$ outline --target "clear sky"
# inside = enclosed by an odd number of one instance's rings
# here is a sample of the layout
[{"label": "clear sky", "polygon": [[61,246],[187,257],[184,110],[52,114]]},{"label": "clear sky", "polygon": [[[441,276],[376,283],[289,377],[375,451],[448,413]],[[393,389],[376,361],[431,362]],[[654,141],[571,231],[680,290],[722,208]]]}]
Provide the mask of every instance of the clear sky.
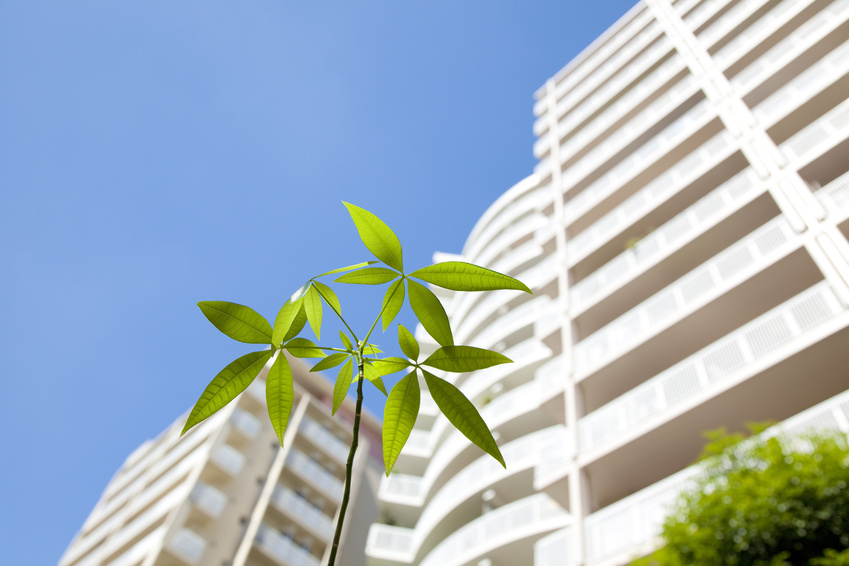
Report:
[{"label": "clear sky", "polygon": [[309,276],[368,257],[340,201],[347,200],[375,212],[392,226],[404,246],[406,265],[427,265],[434,251],[458,252],[477,219],[501,193],[533,171],[532,93],[628,9],[633,1],[446,1],[202,0],[92,1],[0,0],[0,338],[3,406],[0,412],[0,561],[14,566],[55,564],[124,457],[191,406],[210,379],[232,359],[250,350],[218,334],[194,305],[201,300],[227,300],[249,305],[272,319],[283,300]]}]

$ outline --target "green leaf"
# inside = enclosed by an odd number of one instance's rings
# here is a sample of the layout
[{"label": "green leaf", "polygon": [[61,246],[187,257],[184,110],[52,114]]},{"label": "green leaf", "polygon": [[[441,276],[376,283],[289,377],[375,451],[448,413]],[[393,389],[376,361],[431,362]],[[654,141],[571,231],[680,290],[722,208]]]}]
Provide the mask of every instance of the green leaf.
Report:
[{"label": "green leaf", "polygon": [[441,346],[448,346],[453,345],[453,336],[447,315],[438,298],[429,289],[414,281],[408,280],[409,301],[414,313],[425,329]]},{"label": "green leaf", "polygon": [[351,204],[343,202],[352,218],[364,244],[370,252],[387,265],[403,273],[402,250],[399,240],[390,228],[374,214],[370,212]]},{"label": "green leaf", "polygon": [[[273,345],[277,346],[289,337],[288,334],[298,316],[304,301],[300,299],[294,302],[287,301],[280,309],[275,320],[272,336],[272,341]],[[299,328],[295,334],[301,330]]]},{"label": "green leaf", "polygon": [[381,374],[373,367],[369,364],[365,363],[363,369],[364,373],[364,377],[370,382],[381,392],[386,396],[387,395],[387,391],[381,377]]},{"label": "green leaf", "polygon": [[400,276],[398,273],[389,269],[378,267],[370,267],[344,274],[336,279],[335,282],[342,283],[355,284],[376,285],[386,283]]},{"label": "green leaf", "polygon": [[347,335],[342,331],[340,329],[339,333],[342,341],[347,350],[352,351],[353,351],[353,345],[351,341]]},{"label": "green leaf", "polygon": [[421,363],[445,371],[460,373],[474,371],[506,363],[512,363],[512,360],[501,354],[493,351],[469,346],[446,346],[437,350]]},{"label": "green leaf", "polygon": [[303,301],[301,300],[301,305],[297,312],[295,317],[288,331],[282,341],[285,342],[298,335],[304,327],[307,321],[306,313],[303,307]]},{"label": "green leaf", "polygon": [[382,319],[383,331],[387,331],[386,330],[398,314],[404,303],[405,295],[403,279],[401,279],[389,286],[383,300],[382,311]]},{"label": "green leaf", "polygon": [[268,414],[282,448],[285,432],[293,405],[294,393],[292,370],[282,350],[269,371],[266,382],[266,395]]},{"label": "green leaf", "polygon": [[503,457],[490,431],[475,407],[457,388],[448,382],[422,369],[429,391],[440,410],[452,424],[472,442],[498,461],[502,466],[506,467]]},{"label": "green leaf", "polygon": [[410,362],[404,359],[397,357],[391,357],[372,361],[371,365],[378,371],[379,375],[383,376],[392,374],[410,367]]},{"label": "green leaf", "polygon": [[302,338],[293,338],[282,346],[289,352],[289,353],[298,358],[323,358],[327,356],[318,346],[308,339]]},{"label": "green leaf", "polygon": [[320,334],[322,318],[322,302],[321,297],[315,287],[311,286],[304,297],[304,310],[310,325],[317,338],[320,338]]},{"label": "green leaf", "polygon": [[308,281],[300,287],[290,296],[289,301],[294,303],[304,297],[311,286],[312,281]]},{"label": "green leaf", "polygon": [[429,283],[454,291],[485,291],[509,289],[522,291],[533,294],[529,288],[520,281],[504,274],[468,263],[463,262],[449,261],[429,266],[413,272],[410,276],[419,278]]},{"label": "green leaf", "polygon": [[335,415],[344,400],[351,383],[351,377],[353,373],[353,363],[350,359],[339,371],[334,388],[332,406],[332,414]]},{"label": "green leaf", "polygon": [[223,333],[233,339],[244,343],[263,344],[272,344],[272,333],[271,326],[266,319],[249,307],[224,301],[201,301],[198,305],[208,320]]},{"label": "green leaf", "polygon": [[343,353],[333,353],[320,361],[311,368],[310,372],[317,372],[337,366],[346,360],[351,355]]},{"label": "green leaf", "polygon": [[349,266],[339,268],[320,274],[315,278],[322,277],[328,275],[345,272],[364,267],[378,263],[377,261],[367,261],[363,262]]},{"label": "green leaf", "polygon": [[341,315],[341,304],[335,292],[328,286],[318,281],[314,281],[313,284],[321,296],[336,313]]},{"label": "green leaf", "polygon": [[399,346],[404,354],[414,361],[417,361],[420,353],[420,348],[413,334],[402,325],[399,323],[398,334]]},{"label": "green leaf", "polygon": [[366,344],[363,348],[363,355],[376,355],[382,353],[382,350],[378,347],[372,344]]},{"label": "green leaf", "polygon": [[181,435],[225,406],[247,387],[256,377],[273,354],[271,349],[258,352],[254,352],[241,357],[232,362],[219,372],[208,385],[193,408],[182,431]]},{"label": "green leaf", "polygon": [[420,406],[420,390],[417,376],[414,370],[396,384],[389,393],[384,410],[383,437],[383,449],[385,469],[388,477],[413,428],[416,421]]}]

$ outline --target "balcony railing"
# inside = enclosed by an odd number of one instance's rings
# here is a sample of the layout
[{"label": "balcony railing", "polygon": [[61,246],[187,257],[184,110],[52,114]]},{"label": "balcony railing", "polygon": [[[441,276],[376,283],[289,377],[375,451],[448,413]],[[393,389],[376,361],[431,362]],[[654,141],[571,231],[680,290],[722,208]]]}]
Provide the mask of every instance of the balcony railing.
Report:
[{"label": "balcony railing", "polygon": [[676,320],[685,316],[695,307],[722,294],[742,280],[751,276],[800,245],[790,225],[783,216],[779,216],[754,231],[739,241],[577,344],[574,349],[575,369],[576,374],[581,374],[607,360],[616,352],[626,351]]},{"label": "balcony railing", "polygon": [[567,527],[538,540],[534,547],[534,566],[575,566],[574,547],[575,549],[575,534],[572,527]]},{"label": "balcony railing", "polygon": [[833,216],[839,214],[840,218],[845,218],[847,210],[849,212],[849,173],[848,171],[815,193],[825,209]]},{"label": "balcony railing", "polygon": [[227,444],[222,444],[213,451],[210,460],[214,463],[221,469],[232,476],[238,475],[244,467],[245,461],[245,456],[237,449]]},{"label": "balcony railing", "polygon": [[[652,541],[660,534],[664,518],[671,509],[682,492],[694,486],[694,481],[703,473],[700,465],[693,465],[588,516],[585,522],[586,552],[588,561],[598,561],[619,553],[625,553]],[[768,437],[783,433],[792,435],[815,431],[839,430],[849,433],[849,390],[801,413],[765,431],[759,437]]]},{"label": "balcony railing", "polygon": [[582,452],[594,449],[604,444],[621,438],[628,431],[634,430],[651,420],[661,419],[674,407],[717,388],[719,384],[756,364],[779,348],[788,355],[794,350],[792,344],[810,334],[845,310],[827,282],[823,281],[741,327],[720,340],[673,366],[578,421]]},{"label": "balcony railing", "polygon": [[175,534],[168,543],[167,547],[171,553],[177,556],[187,563],[193,565],[200,564],[207,545],[206,540],[201,536],[187,528],[181,528]]},{"label": "balcony railing", "polygon": [[[751,168],[747,168],[639,241],[634,248],[623,252],[578,283],[570,290],[571,310],[573,314],[582,312],[589,304],[632,279],[634,275],[646,269],[696,237],[765,191],[766,187]],[[622,219],[622,225],[628,225],[634,219]],[[647,208],[653,205],[647,202]],[[641,212],[634,212],[635,217]]]},{"label": "balcony railing", "polygon": [[300,430],[304,435],[310,439],[312,443],[320,448],[339,462],[343,463],[347,461],[349,446],[322,426],[313,420],[305,416],[301,421]]},{"label": "balcony railing", "polygon": [[216,488],[198,481],[191,493],[190,498],[193,504],[209,516],[215,518],[220,516],[227,504],[227,496]]},{"label": "balcony railing", "polygon": [[282,485],[276,485],[272,493],[271,501],[280,509],[301,523],[306,525],[326,541],[332,538],[334,531],[333,521],[318,508],[313,505],[292,490]]},{"label": "balcony railing", "polygon": [[849,99],[837,106],[798,133],[781,144],[780,148],[793,166],[798,165],[818,154],[821,154],[833,147],[849,135]]},{"label": "balcony railing", "polygon": [[732,7],[709,25],[698,34],[699,39],[705,46],[711,46],[725,36],[763,5],[762,0],[743,0]]},{"label": "balcony railing", "polygon": [[272,528],[265,525],[261,525],[257,533],[255,541],[255,545],[272,557],[279,563],[285,566],[320,566],[321,561],[300,546],[296,544],[289,538]]},{"label": "balcony railing", "polygon": [[546,494],[537,494],[511,503],[485,514],[461,527],[435,547],[421,562],[421,566],[459,566],[482,555],[527,537],[552,531],[567,525],[570,515]]},{"label": "balcony railing", "polygon": [[312,486],[318,489],[326,496],[334,501],[340,501],[342,496],[344,486],[342,482],[333,474],[303,453],[296,449],[292,448],[289,453],[287,459],[287,464]]},{"label": "balcony railing", "polygon": [[537,489],[549,483],[554,479],[562,478],[571,464],[574,453],[574,449],[569,430],[564,426],[552,427],[552,432],[540,442],[540,452],[539,461],[535,470],[534,484]]},{"label": "balcony railing", "polygon": [[249,412],[237,407],[231,415],[230,420],[231,424],[243,435],[247,438],[254,439],[262,427],[261,421]]}]

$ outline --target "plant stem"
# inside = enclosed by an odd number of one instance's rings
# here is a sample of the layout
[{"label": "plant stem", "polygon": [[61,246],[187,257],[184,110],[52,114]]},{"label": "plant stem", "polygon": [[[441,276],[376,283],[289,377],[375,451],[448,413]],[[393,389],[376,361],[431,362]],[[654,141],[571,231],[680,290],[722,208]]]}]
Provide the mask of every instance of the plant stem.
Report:
[{"label": "plant stem", "polygon": [[358,437],[363,397],[364,366],[362,346],[360,346],[357,357],[358,369],[357,398],[353,429],[353,436],[346,466],[346,474],[344,490],[342,501],[340,507],[337,523],[329,559],[328,566],[334,566],[342,531],[345,516],[349,500],[354,459],[358,444]]}]

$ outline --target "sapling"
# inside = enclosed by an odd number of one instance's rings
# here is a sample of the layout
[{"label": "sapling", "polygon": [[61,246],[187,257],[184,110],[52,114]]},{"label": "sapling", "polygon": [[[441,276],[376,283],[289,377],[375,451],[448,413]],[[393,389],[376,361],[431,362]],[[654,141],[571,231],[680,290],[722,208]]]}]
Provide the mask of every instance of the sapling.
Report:
[{"label": "sapling", "polygon": [[[223,301],[205,301],[197,304],[209,321],[224,334],[237,341],[262,345],[263,349],[235,359],[213,378],[196,403],[183,428],[184,433],[223,407],[250,385],[264,367],[269,366],[266,381],[266,398],[269,417],[281,446],[293,404],[294,390],[292,371],[284,352],[294,357],[320,359],[310,370],[321,371],[339,367],[333,391],[331,413],[335,415],[352,385],[356,385],[356,401],[351,444],[347,460],[344,489],[327,566],[334,566],[350,494],[353,464],[358,442],[364,383],[367,379],[386,396],[382,437],[385,470],[388,477],[414,426],[420,406],[420,375],[440,411],[461,433],[505,467],[505,462],[494,438],[474,405],[452,384],[432,373],[432,369],[460,373],[479,370],[512,361],[498,352],[465,345],[455,345],[449,319],[438,297],[423,282],[454,291],[516,290],[531,293],[530,289],[518,280],[492,270],[459,261],[442,262],[410,272],[404,270],[401,244],[392,230],[373,213],[344,202],[365,247],[376,259],[325,272],[308,280],[280,308],[273,325],[250,307]],[[342,315],[341,301],[331,287],[320,279],[335,275],[334,283],[387,286],[380,308],[370,327],[359,335]],[[398,345],[406,357],[382,357],[383,351],[369,341],[379,322],[386,332],[407,299],[417,320],[440,347],[420,361],[420,347],[412,333],[398,323]],[[339,331],[339,342],[325,347],[299,335],[308,323],[319,341],[325,305],[331,309],[345,329]],[[387,393],[381,377],[402,371],[409,372]]]}]

